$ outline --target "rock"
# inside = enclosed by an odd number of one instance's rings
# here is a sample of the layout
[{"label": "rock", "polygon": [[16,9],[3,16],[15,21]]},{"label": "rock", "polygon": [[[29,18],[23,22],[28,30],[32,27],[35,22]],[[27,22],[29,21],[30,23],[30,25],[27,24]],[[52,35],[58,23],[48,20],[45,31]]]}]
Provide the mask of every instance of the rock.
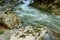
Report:
[{"label": "rock", "polygon": [[55,13],[56,14],[60,14],[60,0],[34,0],[34,2],[35,3],[31,4],[30,5],[35,7],[39,9],[42,9],[46,11]]},{"label": "rock", "polygon": [[6,8],[12,8],[17,5],[19,4],[18,0],[0,0],[0,11],[5,9]]},{"label": "rock", "polygon": [[14,31],[15,30],[11,30],[13,31],[9,40],[41,40],[41,39],[45,34],[47,32],[47,28],[40,25],[39,27],[25,26],[27,27],[21,27],[18,29]]},{"label": "rock", "polygon": [[7,11],[9,12],[1,13],[0,14],[0,23],[5,25],[10,28],[15,28],[19,26],[21,22],[20,18],[15,12]]},{"label": "rock", "polygon": [[0,40],[8,40],[11,34],[11,31],[9,30],[4,30],[4,33],[0,35]]},{"label": "rock", "polygon": [[0,0],[0,6],[7,6],[14,5],[18,4],[18,1],[16,0]]}]

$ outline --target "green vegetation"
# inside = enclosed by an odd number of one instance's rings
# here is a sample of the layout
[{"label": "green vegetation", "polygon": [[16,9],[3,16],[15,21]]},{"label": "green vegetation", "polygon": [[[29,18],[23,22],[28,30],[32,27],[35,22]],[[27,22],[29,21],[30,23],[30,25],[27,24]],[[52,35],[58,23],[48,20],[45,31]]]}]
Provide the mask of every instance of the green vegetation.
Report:
[{"label": "green vegetation", "polygon": [[7,40],[11,39],[9,38],[5,39]]},{"label": "green vegetation", "polygon": [[0,35],[4,33],[4,30],[0,30]]}]

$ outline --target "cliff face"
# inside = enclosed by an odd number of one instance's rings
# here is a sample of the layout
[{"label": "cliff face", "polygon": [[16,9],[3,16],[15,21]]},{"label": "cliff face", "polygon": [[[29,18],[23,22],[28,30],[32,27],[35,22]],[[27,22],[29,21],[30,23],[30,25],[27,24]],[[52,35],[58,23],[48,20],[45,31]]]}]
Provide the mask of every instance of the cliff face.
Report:
[{"label": "cliff face", "polygon": [[31,5],[40,9],[44,9],[44,10],[52,12],[56,14],[60,14],[60,0],[34,0],[34,3],[32,4]]}]

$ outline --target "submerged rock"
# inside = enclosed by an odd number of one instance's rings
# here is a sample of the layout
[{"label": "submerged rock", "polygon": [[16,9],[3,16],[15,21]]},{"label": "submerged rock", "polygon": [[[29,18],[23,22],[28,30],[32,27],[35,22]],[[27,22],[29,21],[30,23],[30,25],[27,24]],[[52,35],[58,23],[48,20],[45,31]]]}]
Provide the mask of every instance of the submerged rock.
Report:
[{"label": "submerged rock", "polygon": [[17,30],[15,28],[15,31],[12,30],[13,33],[12,34],[9,40],[41,40],[41,39],[45,34],[47,30],[47,28],[40,25],[39,27],[34,27],[30,26],[22,27]]},{"label": "submerged rock", "polygon": [[0,14],[0,23],[5,25],[10,28],[14,28],[18,27],[21,22],[20,18],[15,12],[7,11],[9,12],[1,13]]}]

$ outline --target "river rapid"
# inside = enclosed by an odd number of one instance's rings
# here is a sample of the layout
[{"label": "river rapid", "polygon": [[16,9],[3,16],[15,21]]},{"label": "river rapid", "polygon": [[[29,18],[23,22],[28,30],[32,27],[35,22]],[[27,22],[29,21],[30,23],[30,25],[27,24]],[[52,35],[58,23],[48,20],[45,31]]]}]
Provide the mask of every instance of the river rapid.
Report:
[{"label": "river rapid", "polygon": [[20,4],[14,7],[13,10],[15,12],[19,15],[21,20],[22,20],[23,24],[22,23],[23,26],[30,25],[36,26],[43,25],[47,27],[48,29],[48,31],[44,37],[44,38],[41,39],[44,40],[60,40],[59,37],[60,39],[60,15],[55,15],[51,13],[51,14],[48,12],[47,12],[33,8],[33,7],[28,6],[30,2],[31,1],[27,1],[25,2],[24,0],[25,4]]}]

